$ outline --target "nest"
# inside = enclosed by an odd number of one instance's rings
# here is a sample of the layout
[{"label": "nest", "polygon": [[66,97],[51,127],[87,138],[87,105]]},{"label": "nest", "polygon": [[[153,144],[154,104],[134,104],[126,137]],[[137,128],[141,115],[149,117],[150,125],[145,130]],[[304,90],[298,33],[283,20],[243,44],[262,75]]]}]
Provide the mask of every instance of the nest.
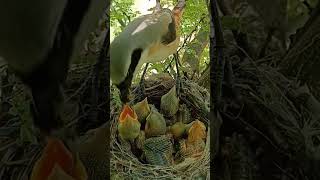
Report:
[{"label": "nest", "polygon": [[[110,144],[111,152],[111,179],[125,178],[126,179],[194,179],[200,176],[209,180],[210,160],[210,143],[209,145],[210,140],[209,133],[207,135],[205,148],[201,155],[197,157],[187,157],[182,162],[168,166],[160,166],[147,164],[142,162],[131,152],[130,147],[127,142],[119,140],[117,131],[118,119],[121,109],[121,104],[119,100],[115,95],[118,95],[115,88],[111,90],[111,95],[114,99],[111,100],[111,145]],[[202,121],[207,126],[207,133],[209,130],[208,121],[210,97],[208,91],[193,82],[185,80],[181,80],[182,87],[180,90],[180,105],[185,104],[191,110],[191,117]],[[175,85],[175,81],[170,76],[160,75],[154,75],[153,77],[146,80],[145,83],[145,94],[143,95],[137,91],[133,91],[134,99],[132,103],[135,103],[141,100],[147,96],[149,104],[153,104],[159,110],[161,97],[165,94]]]}]

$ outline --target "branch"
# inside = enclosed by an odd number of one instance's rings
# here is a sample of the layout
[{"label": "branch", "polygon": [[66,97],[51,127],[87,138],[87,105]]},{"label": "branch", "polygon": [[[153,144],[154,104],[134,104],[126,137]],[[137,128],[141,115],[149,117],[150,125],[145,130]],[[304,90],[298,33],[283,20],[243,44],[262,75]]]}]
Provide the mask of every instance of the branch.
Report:
[{"label": "branch", "polygon": [[123,14],[124,15],[126,16],[129,22],[131,21],[131,17],[125,12],[122,10],[121,11]]},{"label": "branch", "polygon": [[176,51],[179,52],[180,52],[181,49],[184,48],[188,41],[190,41],[191,38],[194,32],[195,33],[197,31],[200,24],[201,23],[202,23],[206,16],[202,16],[201,18],[194,28],[186,37],[185,39],[184,37],[184,41],[180,48]]},{"label": "branch", "polygon": [[224,76],[224,70],[225,62],[223,49],[225,45],[224,46],[224,41],[223,34],[221,28],[220,19],[218,13],[217,7],[216,0],[214,0],[210,1],[211,26],[213,26],[214,30],[214,35],[210,33],[210,40],[211,44],[214,44],[214,46],[210,46],[210,51],[211,57],[210,55],[211,73],[211,78],[212,82],[210,83],[212,84],[211,93],[213,100],[213,102],[215,106],[219,106],[221,103],[222,91],[222,87]]},{"label": "branch", "polygon": [[125,27],[126,27],[126,25],[122,19],[117,18],[117,20],[121,26],[121,29]]}]

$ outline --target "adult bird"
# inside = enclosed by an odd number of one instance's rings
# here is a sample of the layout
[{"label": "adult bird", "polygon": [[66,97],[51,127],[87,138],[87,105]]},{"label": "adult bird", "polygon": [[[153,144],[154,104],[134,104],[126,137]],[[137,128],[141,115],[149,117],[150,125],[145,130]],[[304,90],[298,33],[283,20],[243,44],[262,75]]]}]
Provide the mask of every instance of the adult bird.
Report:
[{"label": "adult bird", "polygon": [[134,76],[144,63],[148,63],[157,62],[165,59],[170,55],[175,53],[179,45],[180,39],[179,33],[181,17],[185,6],[185,0],[179,0],[176,6],[171,10],[166,8],[162,9],[160,7],[159,1],[157,1],[157,6],[155,11],[151,14],[141,16],[135,19],[127,25],[124,29],[113,41],[110,46],[110,72],[112,83],[118,87],[120,91],[120,96],[123,103],[129,102],[129,90]]},{"label": "adult bird", "polygon": [[88,37],[89,33],[94,30],[107,7],[110,0],[32,0],[28,1],[8,0],[2,0],[0,3],[0,54],[21,80],[30,88],[33,99],[33,104],[32,109],[34,120],[34,125],[39,128],[42,135],[47,136],[54,136],[63,125],[64,123],[60,114],[61,105],[63,104],[63,96],[61,86],[66,78],[70,61],[74,59]]}]

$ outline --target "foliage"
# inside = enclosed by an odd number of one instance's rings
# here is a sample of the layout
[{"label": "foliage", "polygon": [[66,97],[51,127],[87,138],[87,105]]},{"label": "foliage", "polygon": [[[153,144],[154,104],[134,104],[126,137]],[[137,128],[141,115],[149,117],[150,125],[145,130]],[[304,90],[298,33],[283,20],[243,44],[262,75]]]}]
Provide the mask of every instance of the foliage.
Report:
[{"label": "foliage", "polygon": [[121,31],[132,19],[138,15],[138,11],[134,11],[133,12],[132,7],[134,4],[134,0],[113,0],[110,7],[110,22],[111,32],[111,37],[114,35],[118,35]]}]

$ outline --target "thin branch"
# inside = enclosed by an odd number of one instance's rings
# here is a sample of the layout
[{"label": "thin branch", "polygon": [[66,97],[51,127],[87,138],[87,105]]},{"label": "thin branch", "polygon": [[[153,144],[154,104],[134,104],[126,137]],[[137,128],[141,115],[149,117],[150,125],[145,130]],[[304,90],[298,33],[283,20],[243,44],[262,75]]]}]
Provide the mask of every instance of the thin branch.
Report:
[{"label": "thin branch", "polygon": [[131,18],[127,13],[122,10],[121,11],[123,15],[125,15],[129,23],[130,21],[131,23]]},{"label": "thin branch", "polygon": [[202,16],[197,24],[194,28],[184,39],[184,41],[180,48],[176,51],[179,52],[180,52],[181,49],[184,48],[184,47],[191,38],[194,32],[195,33],[197,31],[199,26],[203,21],[206,17],[207,16]]},{"label": "thin branch", "polygon": [[122,19],[117,18],[117,20],[121,26],[121,28],[122,28],[126,27],[126,25]]}]

